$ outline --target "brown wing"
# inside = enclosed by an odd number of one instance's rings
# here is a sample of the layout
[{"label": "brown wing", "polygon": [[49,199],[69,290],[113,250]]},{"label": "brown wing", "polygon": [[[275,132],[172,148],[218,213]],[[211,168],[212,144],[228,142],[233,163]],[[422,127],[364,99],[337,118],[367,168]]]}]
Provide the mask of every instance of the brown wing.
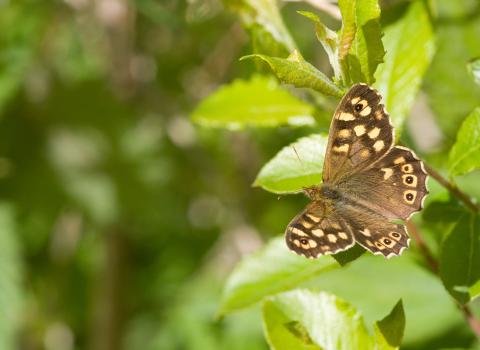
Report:
[{"label": "brown wing", "polygon": [[422,209],[424,200],[428,192],[426,185],[427,177],[422,161],[418,159],[412,151],[405,147],[399,146],[394,146],[386,155],[371,166],[371,167],[353,175],[339,184],[339,189],[346,198],[364,207],[367,207],[383,216],[387,219],[401,219],[406,220],[414,213]]},{"label": "brown wing", "polygon": [[323,182],[333,184],[340,182],[343,178],[347,177],[366,168],[387,153],[391,147],[394,139],[393,130],[389,117],[380,101],[381,97],[376,91],[365,84],[355,84],[343,98],[337,108],[331,123],[323,173]]},{"label": "brown wing", "polygon": [[400,255],[409,244],[409,239],[404,225],[389,222],[388,219],[367,207],[363,207],[357,203],[353,204],[344,203],[338,208],[339,216],[340,214],[350,228],[353,234],[355,241],[374,254],[378,255],[382,255],[387,258]]},{"label": "brown wing", "polygon": [[309,204],[304,211],[295,217],[288,225],[285,233],[287,246],[293,251],[298,254],[310,258],[315,258],[321,255],[332,254],[345,250],[354,245],[354,240],[350,228],[341,217],[336,214],[326,203],[317,201]]}]

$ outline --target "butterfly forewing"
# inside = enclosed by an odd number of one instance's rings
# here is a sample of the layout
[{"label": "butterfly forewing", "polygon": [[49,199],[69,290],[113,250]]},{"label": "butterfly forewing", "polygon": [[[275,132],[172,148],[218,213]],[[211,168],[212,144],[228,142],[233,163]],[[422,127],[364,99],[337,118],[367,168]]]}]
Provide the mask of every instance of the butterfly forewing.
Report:
[{"label": "butterfly forewing", "polygon": [[323,175],[323,181],[327,183],[338,183],[344,178],[367,167],[380,158],[391,148],[393,140],[393,128],[382,103],[380,104],[381,96],[374,90],[363,84],[357,84],[352,87],[348,93],[344,96],[336,110],[330,128],[329,137],[324,164]]},{"label": "butterfly forewing", "polygon": [[395,146],[381,159],[370,168],[355,174],[349,178],[341,185],[345,196],[379,213],[389,219],[393,219],[397,218],[405,220],[423,207],[423,201],[428,193],[426,186],[427,173],[424,168],[422,161],[418,159],[412,151],[407,148],[399,146]]}]

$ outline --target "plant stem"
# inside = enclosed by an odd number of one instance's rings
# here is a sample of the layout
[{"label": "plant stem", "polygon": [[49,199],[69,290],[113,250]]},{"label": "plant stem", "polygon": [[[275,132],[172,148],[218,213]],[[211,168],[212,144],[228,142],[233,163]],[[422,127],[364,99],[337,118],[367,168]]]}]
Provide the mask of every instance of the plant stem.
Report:
[{"label": "plant stem", "polygon": [[480,213],[480,206],[473,201],[470,196],[469,196],[464,192],[459,189],[455,184],[445,178],[441,175],[435,170],[431,167],[426,164],[424,164],[427,172],[431,177],[435,179],[438,183],[444,187],[453,195],[467,206],[468,208],[476,213]]}]

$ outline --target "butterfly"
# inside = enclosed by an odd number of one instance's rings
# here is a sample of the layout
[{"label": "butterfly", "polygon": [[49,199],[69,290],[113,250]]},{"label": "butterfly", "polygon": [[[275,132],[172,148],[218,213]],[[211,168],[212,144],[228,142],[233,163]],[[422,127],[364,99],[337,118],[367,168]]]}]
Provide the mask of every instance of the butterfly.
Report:
[{"label": "butterfly", "polygon": [[401,220],[407,220],[414,213],[422,209],[424,200],[428,192],[426,187],[427,175],[422,161],[408,148],[401,146],[394,146],[394,129],[378,92],[365,84],[355,84],[345,95],[340,102],[334,114],[330,128],[323,169],[323,181],[321,185],[306,188],[304,192],[311,200],[307,207],[290,222],[286,229],[286,242],[288,247],[296,253],[309,258],[315,258],[321,255],[338,253],[347,249],[357,243],[374,254],[382,255],[387,258],[399,255],[409,244],[409,238],[405,227]]}]

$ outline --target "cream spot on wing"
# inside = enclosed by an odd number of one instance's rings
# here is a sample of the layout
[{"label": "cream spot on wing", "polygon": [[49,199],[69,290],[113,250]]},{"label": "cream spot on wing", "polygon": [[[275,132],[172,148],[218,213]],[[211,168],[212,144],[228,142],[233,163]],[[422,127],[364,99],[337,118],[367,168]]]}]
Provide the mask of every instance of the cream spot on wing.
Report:
[{"label": "cream spot on wing", "polygon": [[342,227],[337,223],[332,223],[331,226],[337,230],[340,230]]},{"label": "cream spot on wing", "polygon": [[313,221],[317,223],[320,222],[320,218],[315,216],[311,214],[306,214],[307,217]]},{"label": "cream spot on wing", "polygon": [[386,248],[383,244],[377,241],[376,240],[375,245],[379,250],[382,250]]},{"label": "cream spot on wing", "polygon": [[381,120],[382,119],[384,114],[383,111],[379,110],[378,109],[375,113],[375,117],[377,120]]},{"label": "cream spot on wing", "polygon": [[325,251],[329,249],[329,246],[327,245],[323,245],[319,247],[321,248],[320,249]]},{"label": "cream spot on wing", "polygon": [[314,248],[317,247],[317,242],[311,239],[309,241],[310,248]]},{"label": "cream spot on wing", "polygon": [[359,114],[364,117],[369,115],[371,112],[371,108],[372,107],[368,106],[364,108]]},{"label": "cream spot on wing", "polygon": [[301,225],[308,229],[312,228],[314,226],[313,224],[306,221],[301,221]]},{"label": "cream spot on wing", "polygon": [[380,128],[376,127],[374,128],[370,131],[368,133],[369,138],[374,139],[378,137],[380,133]]},{"label": "cream spot on wing", "polygon": [[354,115],[350,113],[343,112],[339,115],[338,119],[344,121],[350,121],[355,120],[355,116]]},{"label": "cream spot on wing", "polygon": [[333,234],[328,234],[327,237],[330,242],[335,243],[337,241],[337,237]]},{"label": "cream spot on wing", "polygon": [[345,144],[343,145],[339,146],[335,146],[331,149],[336,152],[347,153],[349,149],[349,144]]},{"label": "cream spot on wing", "polygon": [[351,101],[351,104],[354,105],[360,100],[360,97],[356,96],[358,97],[354,97]]},{"label": "cream spot on wing", "polygon": [[374,245],[371,240],[366,240],[366,242],[369,247],[373,247]]},{"label": "cream spot on wing", "polygon": [[398,164],[405,163],[406,161],[404,157],[402,156],[400,157],[399,157],[394,160],[394,164]]},{"label": "cream spot on wing", "polygon": [[402,175],[403,183],[407,186],[412,187],[416,187],[418,182],[417,180],[417,176],[412,174],[404,174],[406,175]]},{"label": "cream spot on wing", "polygon": [[358,125],[354,127],[354,131],[356,135],[356,136],[360,136],[364,134],[366,131],[366,129],[364,125]]},{"label": "cream spot on wing", "polygon": [[291,231],[296,234],[303,237],[308,237],[308,235],[306,233],[299,229],[295,227],[291,227]]},{"label": "cream spot on wing", "polygon": [[341,138],[346,138],[350,137],[351,133],[351,130],[347,129],[343,129],[338,132],[337,136]]},{"label": "cream spot on wing", "polygon": [[374,143],[373,147],[377,153],[378,152],[381,151],[384,147],[384,142],[383,140],[379,140]]},{"label": "cream spot on wing", "polygon": [[417,196],[417,191],[409,190],[405,191],[404,192],[404,200],[409,204],[413,204],[415,202],[416,194]]},{"label": "cream spot on wing", "polygon": [[386,180],[390,178],[393,174],[393,169],[389,168],[381,168],[381,171],[385,172],[384,173],[384,177],[383,175],[384,180]]},{"label": "cream spot on wing", "polygon": [[300,242],[301,243],[301,247],[304,249],[309,249],[310,247],[308,243],[304,244]]},{"label": "cream spot on wing", "polygon": [[324,231],[321,229],[315,229],[311,231],[313,235],[317,236],[318,237],[323,237],[324,235]]},{"label": "cream spot on wing", "polygon": [[413,171],[413,166],[410,164],[407,164],[403,165],[401,169],[403,171],[401,172],[408,173],[412,173]]},{"label": "cream spot on wing", "polygon": [[300,244],[301,246],[299,239],[298,241],[297,239],[292,242],[298,247],[300,247]]},{"label": "cream spot on wing", "polygon": [[358,231],[365,236],[367,237],[371,237],[371,233],[370,233],[369,229],[365,229],[362,231],[363,230]]},{"label": "cream spot on wing", "polygon": [[368,149],[364,149],[360,152],[360,156],[363,158],[368,158],[370,155],[370,151]]},{"label": "cream spot on wing", "polygon": [[338,236],[343,239],[345,240],[348,239],[348,235],[344,232],[338,232]]}]

